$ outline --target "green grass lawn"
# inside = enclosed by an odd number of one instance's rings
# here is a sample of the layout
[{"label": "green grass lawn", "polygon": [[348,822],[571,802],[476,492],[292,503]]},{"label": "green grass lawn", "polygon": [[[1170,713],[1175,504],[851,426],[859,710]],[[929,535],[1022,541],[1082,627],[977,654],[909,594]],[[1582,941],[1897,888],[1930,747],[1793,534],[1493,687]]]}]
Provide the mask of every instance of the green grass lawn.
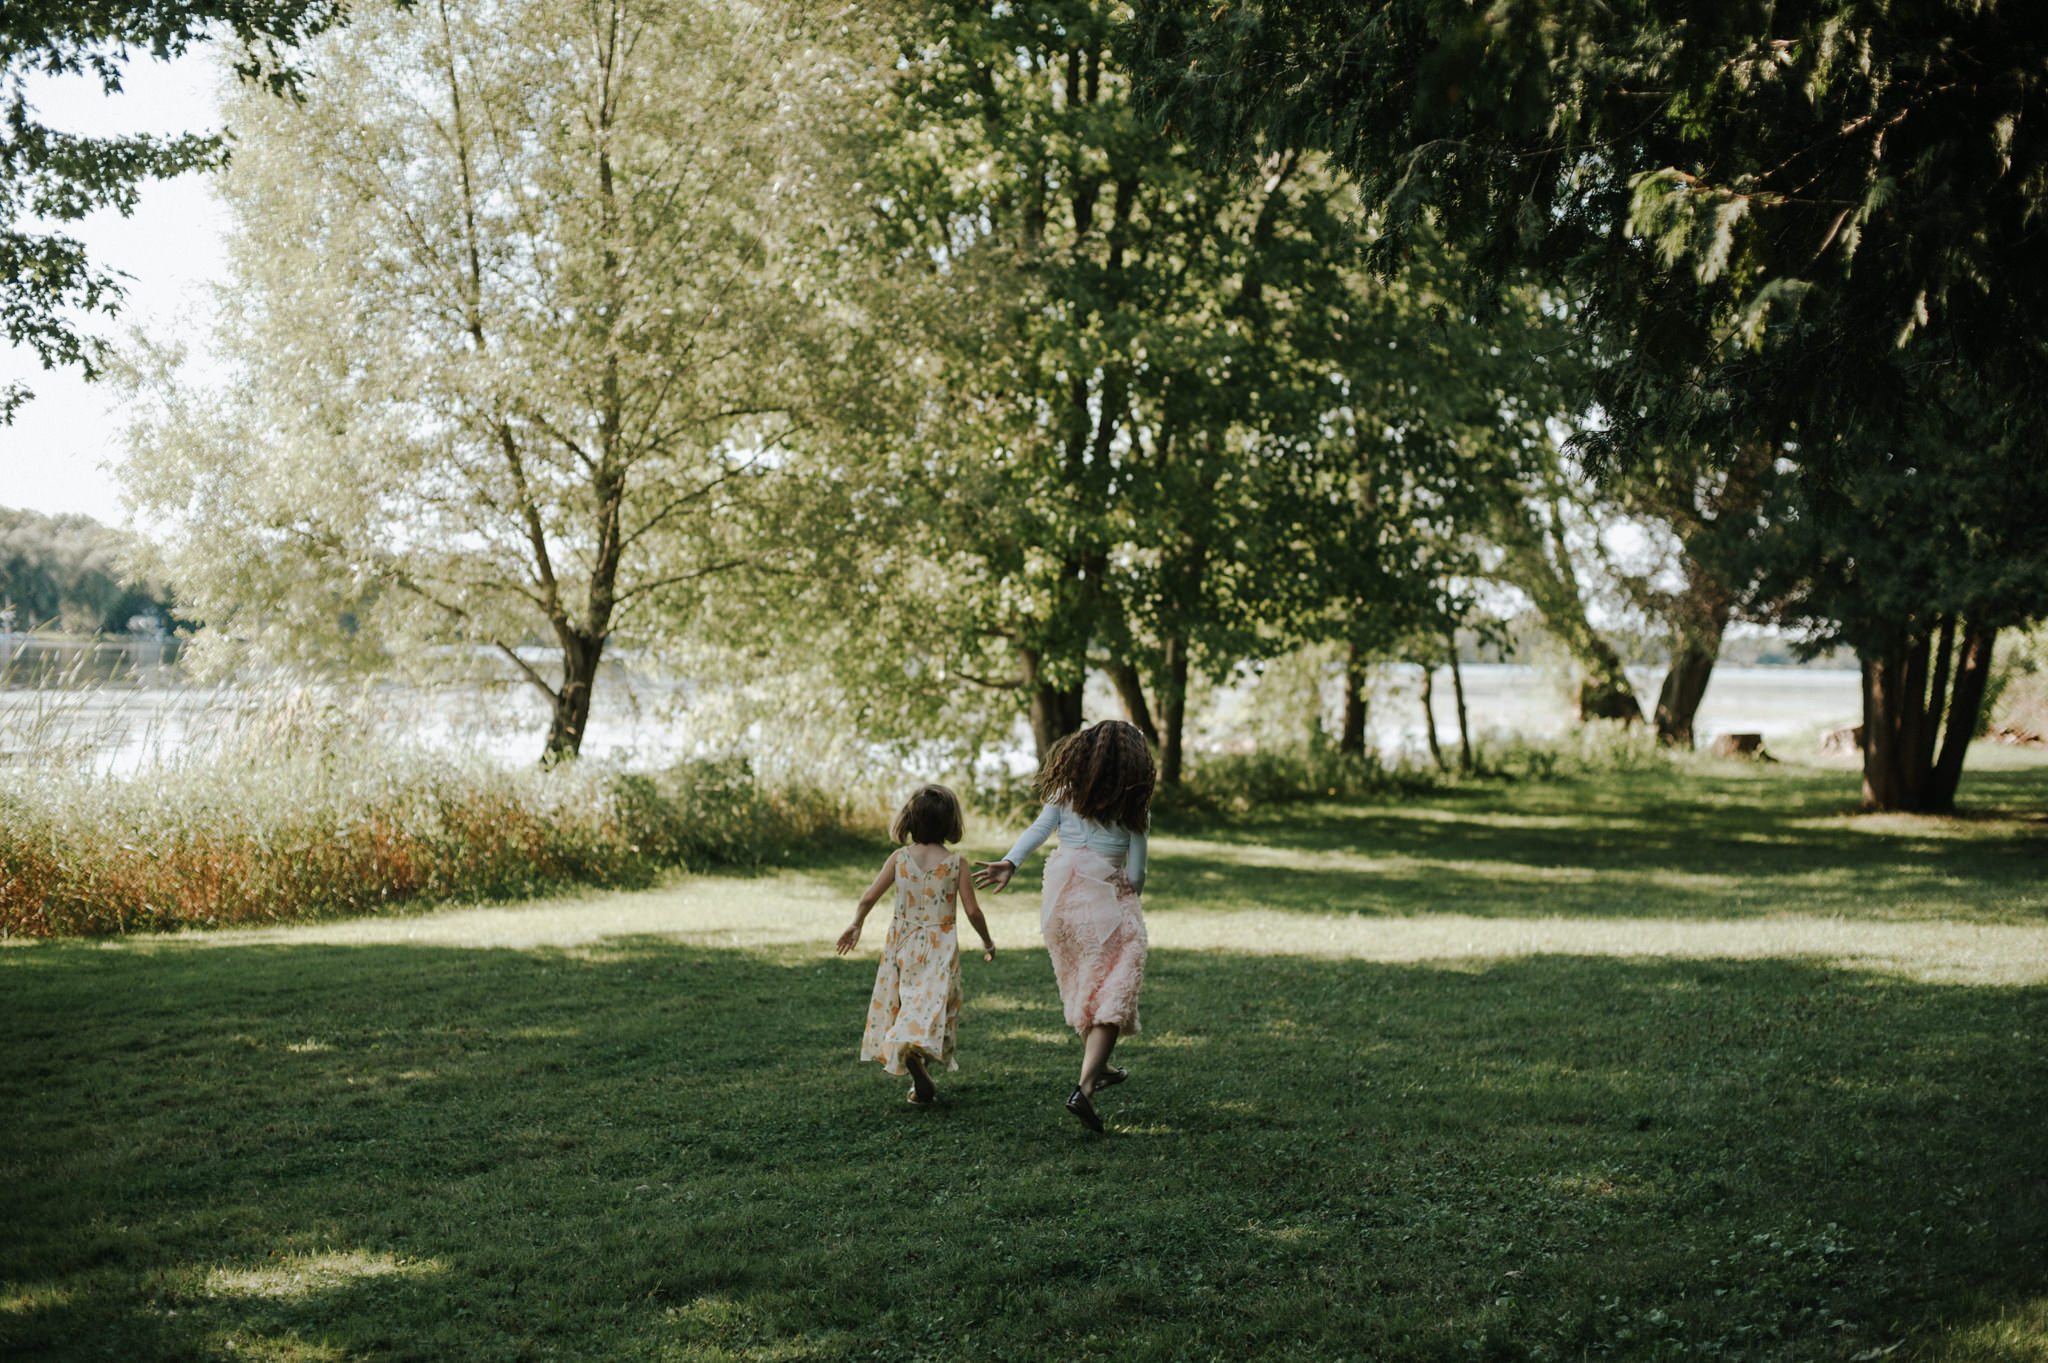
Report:
[{"label": "green grass lawn", "polygon": [[1028,895],[997,902],[998,962],[968,961],[960,1057],[935,1111],[906,1108],[900,1084],[853,1060],[874,959],[835,960],[828,943],[884,849],[771,874],[693,878],[647,892],[289,929],[1,949],[0,1359],[1454,1359],[1491,1358],[2048,1359],[2048,765],[2018,760],[1965,778],[1968,819],[1853,818],[1854,775],[1831,769],[1712,767],[1549,784],[1468,787],[1408,805],[1321,805],[1162,828],[1148,907],[1155,939],[1143,1035],[1118,1052],[1133,1078],[1102,1098],[1110,1134],[1086,1134],[1060,1108],[1079,1050],[1062,1025]]}]

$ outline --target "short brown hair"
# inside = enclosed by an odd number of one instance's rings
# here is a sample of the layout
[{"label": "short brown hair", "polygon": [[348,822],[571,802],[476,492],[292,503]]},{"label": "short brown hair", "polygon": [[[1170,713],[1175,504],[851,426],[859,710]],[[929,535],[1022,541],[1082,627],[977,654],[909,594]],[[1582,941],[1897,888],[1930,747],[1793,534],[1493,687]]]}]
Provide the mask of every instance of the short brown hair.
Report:
[{"label": "short brown hair", "polygon": [[1083,818],[1141,833],[1149,829],[1149,804],[1156,778],[1155,764],[1141,732],[1129,721],[1105,720],[1062,739],[1048,756],[1038,779],[1041,800],[1065,805]]},{"label": "short brown hair", "polygon": [[891,826],[891,836],[897,843],[908,842],[942,844],[960,841],[964,833],[963,815],[959,799],[947,786],[927,783],[912,794],[897,814]]}]

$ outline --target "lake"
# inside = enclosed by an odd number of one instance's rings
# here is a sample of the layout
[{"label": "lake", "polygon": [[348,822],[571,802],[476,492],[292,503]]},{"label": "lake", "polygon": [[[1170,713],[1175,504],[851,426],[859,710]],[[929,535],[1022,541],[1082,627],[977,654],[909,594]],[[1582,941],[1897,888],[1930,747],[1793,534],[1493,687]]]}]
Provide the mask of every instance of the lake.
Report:
[{"label": "lake", "polygon": [[[254,689],[106,683],[97,686],[0,690],[0,759],[61,748],[112,774],[188,753],[197,745],[240,739],[261,742],[281,725],[332,723],[346,728],[358,720],[338,708],[337,693],[283,683]],[[401,732],[432,745],[476,749],[510,763],[538,760],[548,723],[541,698],[527,685],[421,691],[386,684],[360,688],[346,698],[371,731]],[[1861,680],[1855,670],[1723,666],[1713,674],[1697,723],[1703,741],[1722,732],[1756,732],[1780,741],[1859,721]],[[608,667],[600,683],[584,748],[586,755],[657,767],[692,753],[694,742],[676,684]],[[1516,664],[1469,664],[1463,668],[1469,717],[1475,736],[1552,736],[1571,724],[1571,710],[1561,685],[1550,672]],[[1372,741],[1387,754],[1424,747],[1418,666],[1382,668],[1370,708]],[[1231,718],[1237,695],[1225,690],[1211,699],[1193,744],[1240,745],[1246,740]],[[1441,742],[1456,743],[1456,722],[1448,668],[1435,674],[1435,722]],[[1009,750],[989,756],[1021,772],[1032,766],[1028,731],[1021,722]],[[1108,685],[1091,686],[1087,699],[1090,718],[1119,714]],[[1645,668],[1631,674],[1646,710],[1652,706],[1662,672]]]}]

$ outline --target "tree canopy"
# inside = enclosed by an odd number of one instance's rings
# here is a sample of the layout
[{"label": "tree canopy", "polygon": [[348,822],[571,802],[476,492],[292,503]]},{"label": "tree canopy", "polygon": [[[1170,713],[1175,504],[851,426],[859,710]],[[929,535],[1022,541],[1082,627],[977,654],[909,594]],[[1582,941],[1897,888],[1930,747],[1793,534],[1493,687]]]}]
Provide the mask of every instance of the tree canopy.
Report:
[{"label": "tree canopy", "polygon": [[52,625],[74,633],[121,633],[138,617],[149,617],[159,629],[173,624],[171,593],[137,574],[133,563],[141,549],[132,536],[83,515],[48,516],[35,512],[0,508],[0,611],[9,611],[8,629],[27,630]]},{"label": "tree canopy", "polygon": [[1430,217],[1492,270],[1517,261],[1573,284],[1589,331],[1605,349],[1600,396],[1622,452],[1646,429],[1732,454],[1749,437],[1900,421],[1942,365],[2008,378],[2039,370],[2048,340],[2048,265],[2036,238],[2048,187],[2048,11],[2024,0],[1826,0],[1794,5],[1748,0],[1705,7],[1677,0],[1499,0],[1482,6],[1404,1],[1140,0],[1148,91],[1158,116],[1223,154],[1270,143],[1322,147],[1355,176],[1365,203],[1386,212],[1393,250],[1409,225]]}]

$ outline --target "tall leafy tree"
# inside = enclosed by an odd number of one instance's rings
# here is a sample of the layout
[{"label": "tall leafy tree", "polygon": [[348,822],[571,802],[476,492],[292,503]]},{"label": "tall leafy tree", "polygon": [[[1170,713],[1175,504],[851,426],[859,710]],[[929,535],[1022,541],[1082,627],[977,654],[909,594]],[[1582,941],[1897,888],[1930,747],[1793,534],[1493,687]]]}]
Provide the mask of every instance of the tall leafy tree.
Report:
[{"label": "tall leafy tree", "polygon": [[145,503],[184,519],[175,573],[211,632],[317,655],[497,651],[547,700],[549,761],[579,751],[599,664],[614,642],[668,631],[711,577],[749,557],[723,513],[746,490],[787,423],[774,394],[794,303],[774,282],[762,230],[777,181],[778,71],[734,8],[652,0],[440,0],[411,13],[363,21],[318,45],[304,103],[258,103],[237,112],[245,132],[223,190],[234,214],[233,273],[218,347],[233,367],[223,396],[173,389],[131,460],[131,482]]},{"label": "tall leafy tree", "polygon": [[[1440,574],[1417,547],[1455,493],[1442,471],[1474,455],[1419,429],[1411,397],[1389,406],[1395,369],[1414,377],[1427,362],[1415,332],[1440,324],[1441,305],[1387,285],[1361,266],[1345,188],[1318,157],[1277,151],[1240,176],[1214,176],[1181,140],[1161,136],[1130,107],[1123,6],[1074,2],[1030,5],[940,4],[921,14],[885,96],[859,193],[877,227],[865,248],[880,265],[887,329],[919,337],[918,356],[896,367],[919,376],[896,419],[845,442],[867,481],[837,542],[857,546],[881,530],[883,547],[846,571],[816,574],[801,586],[836,613],[915,622],[919,649],[938,648],[944,676],[1021,700],[1041,753],[1081,721],[1082,681],[1099,667],[1161,750],[1163,778],[1179,779],[1190,676],[1265,656],[1336,628],[1398,634],[1378,616],[1409,610]],[[1493,427],[1502,417],[1475,388],[1445,399],[1448,381],[1429,392]],[[1389,326],[1408,328],[1391,363]]]},{"label": "tall leafy tree", "polygon": [[1264,605],[1246,595],[1265,541],[1247,500],[1262,480],[1251,430],[1294,401],[1302,378],[1279,357],[1305,352],[1293,332],[1329,333],[1330,296],[1316,271],[1343,239],[1329,183],[1296,157],[1277,157],[1248,183],[1206,175],[1176,140],[1161,138],[1133,112],[1118,51],[1119,6],[1070,0],[1045,5],[940,4],[906,37],[901,73],[884,99],[892,135],[862,185],[878,228],[873,250],[894,268],[897,315],[915,315],[928,362],[917,408],[870,448],[867,468],[896,497],[921,508],[917,532],[928,558],[945,565],[956,669],[1021,695],[1041,752],[1079,725],[1082,683],[1092,666],[1107,666],[1140,719],[1156,723],[1173,773],[1188,673],[1196,651],[1245,634]]}]

